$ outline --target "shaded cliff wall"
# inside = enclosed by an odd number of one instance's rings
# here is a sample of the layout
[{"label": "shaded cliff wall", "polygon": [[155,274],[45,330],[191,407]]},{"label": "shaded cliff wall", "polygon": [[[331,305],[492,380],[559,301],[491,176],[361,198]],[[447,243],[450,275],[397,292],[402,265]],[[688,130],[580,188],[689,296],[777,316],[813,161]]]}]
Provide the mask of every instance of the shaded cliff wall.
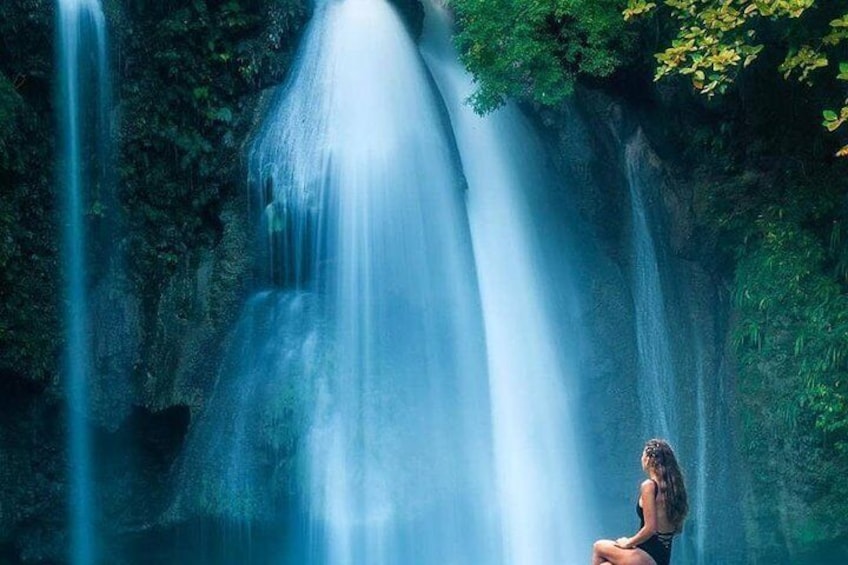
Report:
[{"label": "shaded cliff wall", "polygon": [[[688,480],[693,508],[685,534],[675,549],[677,557],[691,563],[719,555],[731,562],[744,562],[745,531],[723,523],[722,507],[738,507],[747,483],[738,462],[739,448],[735,364],[727,337],[730,307],[721,274],[714,271],[715,240],[698,214],[693,186],[682,181],[654,150],[641,122],[646,117],[633,110],[625,99],[586,89],[579,89],[574,99],[557,112],[540,112],[561,178],[561,188],[575,211],[572,228],[581,248],[584,307],[582,318],[587,334],[581,373],[585,379],[582,395],[592,454],[592,466],[598,470],[598,480],[587,488],[594,490],[603,515],[599,537],[633,529],[633,496],[641,474],[637,463],[646,428],[640,408],[639,375],[635,307],[632,203],[628,183],[628,165],[638,168],[656,256],[671,355],[668,373],[674,376],[674,398],[669,409],[677,414],[678,427],[671,431]],[[708,496],[702,489],[711,482],[732,475],[734,483],[718,492],[710,488]]]}]

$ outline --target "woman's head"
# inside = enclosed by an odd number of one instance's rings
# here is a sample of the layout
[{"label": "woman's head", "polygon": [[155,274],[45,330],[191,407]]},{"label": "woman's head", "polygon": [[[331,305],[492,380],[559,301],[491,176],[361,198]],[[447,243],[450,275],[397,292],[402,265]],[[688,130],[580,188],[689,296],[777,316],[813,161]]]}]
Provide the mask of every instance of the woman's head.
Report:
[{"label": "woman's head", "polygon": [[662,439],[651,439],[646,442],[643,452],[643,463],[647,470],[659,471],[661,467],[671,464],[677,467],[676,458],[672,449],[668,442]]},{"label": "woman's head", "polygon": [[682,473],[677,462],[675,454],[667,441],[660,439],[652,439],[645,443],[642,458],[643,468],[657,478],[660,494],[663,495],[667,517],[677,531],[681,528],[688,512],[688,501]]}]

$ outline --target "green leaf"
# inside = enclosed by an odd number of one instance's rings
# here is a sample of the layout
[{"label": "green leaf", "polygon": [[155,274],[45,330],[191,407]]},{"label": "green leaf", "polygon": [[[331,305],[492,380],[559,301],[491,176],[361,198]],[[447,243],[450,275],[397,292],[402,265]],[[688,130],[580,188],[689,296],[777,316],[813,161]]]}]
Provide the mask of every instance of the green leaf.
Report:
[{"label": "green leaf", "polygon": [[223,107],[218,109],[216,113],[216,118],[221,121],[226,123],[230,123],[233,119],[233,115],[231,109],[227,107]]}]

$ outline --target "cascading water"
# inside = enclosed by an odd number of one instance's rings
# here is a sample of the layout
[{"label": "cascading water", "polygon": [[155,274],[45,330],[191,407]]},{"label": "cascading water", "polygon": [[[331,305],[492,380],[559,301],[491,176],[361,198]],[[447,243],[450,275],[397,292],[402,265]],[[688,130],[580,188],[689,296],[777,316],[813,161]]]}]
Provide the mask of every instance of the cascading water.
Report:
[{"label": "cascading water", "polygon": [[69,431],[68,453],[71,562],[77,564],[94,563],[96,556],[92,494],[92,459],[91,440],[87,428],[88,390],[91,367],[90,356],[88,302],[86,288],[86,200],[93,185],[103,179],[102,148],[107,136],[108,86],[105,21],[101,6],[96,0],[59,0],[57,54],[59,62],[59,106],[62,112],[61,137],[63,171],[59,180],[65,204],[62,220],[64,224],[64,249],[63,254],[66,284],[66,389],[68,397]]},{"label": "cascading water", "polygon": [[644,143],[641,132],[627,144],[625,152],[627,179],[630,190],[632,217],[632,285],[639,369],[638,374],[640,401],[645,436],[669,438],[674,444],[678,436],[678,426],[675,408],[677,404],[676,378],[666,314],[666,309],[655,244],[644,200],[645,185],[641,169],[644,159],[641,153]]},{"label": "cascading water", "polygon": [[[586,553],[591,544],[588,534],[592,521],[589,503],[582,496],[580,465],[567,387],[576,386],[572,368],[560,353],[564,343],[558,342],[545,275],[558,270],[545,262],[537,237],[545,215],[543,205],[531,210],[530,197],[551,187],[540,156],[545,153],[518,110],[510,105],[485,118],[476,115],[466,101],[475,88],[451,44],[451,20],[443,6],[427,2],[422,51],[447,105],[468,184],[468,210],[484,315],[491,394],[498,499],[500,506],[505,561],[511,564],[570,563]],[[568,273],[557,281],[568,292]],[[551,230],[545,233],[555,239]]]},{"label": "cascading water", "polygon": [[[732,419],[732,400],[722,386],[728,379],[726,360],[720,356],[722,345],[719,340],[727,331],[717,325],[715,316],[716,298],[703,291],[710,284],[684,259],[670,257],[661,239],[651,232],[660,223],[651,218],[646,202],[651,190],[657,191],[658,181],[644,133],[640,131],[626,144],[625,157],[632,204],[633,278],[632,282],[639,366],[638,377],[644,435],[670,438],[683,465],[689,498],[690,513],[680,540],[675,542],[675,560],[685,563],[741,562],[745,557],[734,553],[744,546],[744,529],[726,518],[722,509],[737,506],[741,495],[741,485],[727,478],[741,476],[733,454],[738,452]],[[710,487],[721,483],[721,489]]]},{"label": "cascading water", "polygon": [[[446,100],[470,186],[471,231],[462,198],[463,179],[449,126],[417,51],[394,9],[382,0],[319,2],[296,65],[250,155],[252,199],[260,202],[260,271],[278,289],[260,292],[248,302],[209,404],[189,441],[180,492],[211,513],[232,519],[265,520],[276,490],[271,441],[280,413],[290,409],[285,424],[296,436],[289,451],[297,469],[294,489],[301,499],[284,555],[301,563],[565,563],[588,550],[586,503],[569,484],[578,480],[567,389],[568,369],[546,311],[549,290],[540,274],[542,255],[530,227],[525,194],[546,184],[540,146],[518,112],[511,108],[483,120],[462,104],[471,84],[450,46],[450,23],[440,7],[428,6],[424,52]],[[517,138],[528,150],[519,157],[499,140]]]},{"label": "cascading water", "polygon": [[[657,250],[651,226],[655,225],[645,204],[645,193],[650,187],[644,167],[648,158],[644,151],[646,145],[641,130],[625,146],[626,175],[631,197],[632,287],[638,359],[637,376],[643,435],[647,438],[656,437],[669,439],[679,456],[686,462],[689,451],[681,441],[683,434],[678,426],[679,399],[673,354],[666,311],[666,301]],[[690,481],[694,477],[689,476],[688,490],[693,508],[697,508],[691,494],[700,495],[700,483]],[[703,462],[689,460],[689,464],[700,470]],[[674,547],[676,556],[681,554],[681,540]]]},{"label": "cascading water", "polygon": [[263,275],[278,288],[258,294],[248,304],[212,398],[189,443],[180,494],[222,516],[256,520],[278,490],[273,482],[275,453],[258,436],[284,389],[292,392],[298,438],[291,452],[297,474],[294,489],[301,502],[284,556],[301,564],[501,563],[497,513],[490,499],[493,488],[490,412],[483,333],[471,246],[462,198],[462,179],[438,102],[416,48],[395,10],[383,0],[319,1],[291,77],[254,146],[250,160],[252,193],[262,202]]},{"label": "cascading water", "polygon": [[303,452],[305,502],[313,543],[304,556],[309,562],[347,563],[448,563],[495,562],[489,548],[492,526],[485,495],[489,483],[488,398],[473,264],[461,197],[461,179],[455,168],[450,139],[441,124],[438,105],[416,51],[394,9],[381,0],[348,0],[319,5],[300,65],[256,149],[254,163],[260,186],[271,184],[277,213],[307,216],[290,227],[296,235],[302,225],[315,225],[314,236],[290,241],[311,241],[306,262],[283,259],[285,265],[304,265],[324,303],[332,368],[317,379]]}]

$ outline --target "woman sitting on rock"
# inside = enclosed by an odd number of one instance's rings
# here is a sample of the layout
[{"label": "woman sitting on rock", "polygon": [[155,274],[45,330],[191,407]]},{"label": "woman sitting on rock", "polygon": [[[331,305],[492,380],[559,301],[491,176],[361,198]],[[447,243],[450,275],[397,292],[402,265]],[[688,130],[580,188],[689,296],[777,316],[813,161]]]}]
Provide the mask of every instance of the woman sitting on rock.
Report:
[{"label": "woman sitting on rock", "polygon": [[682,474],[673,451],[666,441],[659,439],[651,439],[646,444],[641,457],[642,467],[648,477],[641,485],[636,511],[640,519],[640,529],[631,537],[622,537],[616,540],[598,540],[593,547],[592,565],[669,565],[673,536],[680,531],[688,511],[687,496]]}]

